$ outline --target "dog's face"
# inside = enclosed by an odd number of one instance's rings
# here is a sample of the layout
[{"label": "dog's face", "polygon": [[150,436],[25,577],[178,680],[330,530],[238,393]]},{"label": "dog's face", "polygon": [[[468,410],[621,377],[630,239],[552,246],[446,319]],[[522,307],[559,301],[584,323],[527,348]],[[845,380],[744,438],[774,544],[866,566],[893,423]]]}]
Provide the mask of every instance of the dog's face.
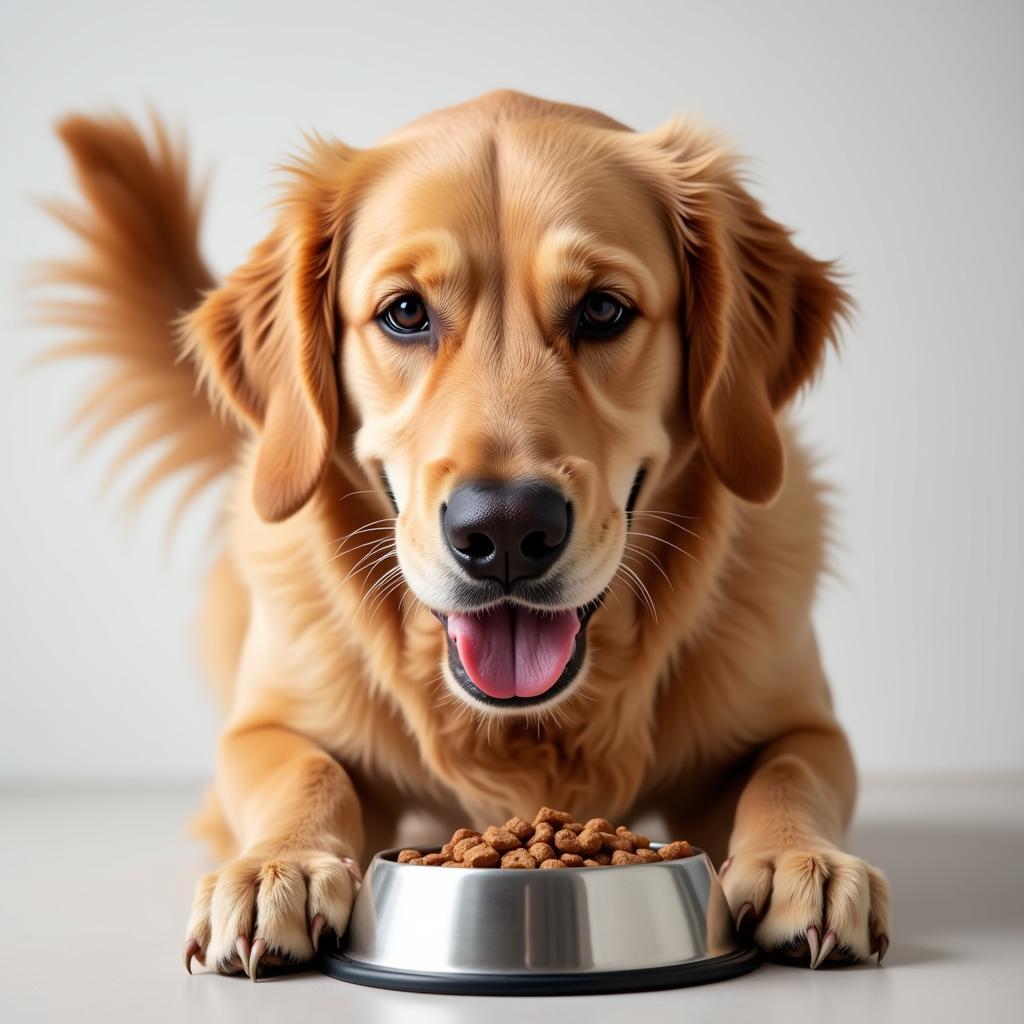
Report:
[{"label": "dog's face", "polygon": [[590,163],[543,157],[586,144],[562,126],[508,125],[494,148],[485,132],[435,142],[427,153],[413,143],[363,196],[353,222],[341,282],[343,390],[356,411],[355,449],[360,462],[387,481],[397,507],[397,556],[407,585],[441,619],[449,638],[448,673],[460,692],[501,712],[555,700],[578,678],[584,661],[586,625],[623,561],[627,511],[646,473],[660,471],[673,445],[666,420],[678,420],[681,348],[677,321],[679,282],[670,233],[649,191],[608,159]]},{"label": "dog's face", "polygon": [[303,166],[282,227],[192,318],[205,365],[231,404],[262,431],[254,500],[266,519],[283,519],[307,501],[332,458],[353,459],[395,507],[395,551],[404,583],[437,615],[449,641],[445,677],[459,697],[493,713],[520,714],[551,707],[571,693],[586,671],[586,627],[618,574],[644,585],[624,560],[630,515],[697,456],[706,458],[724,485],[748,501],[770,501],[781,484],[783,466],[773,413],[813,370],[844,297],[821,265],[800,253],[737,184],[728,161],[713,145],[677,125],[652,136],[634,135],[597,116],[504,94],[422,121],[366,155],[328,146]]}]

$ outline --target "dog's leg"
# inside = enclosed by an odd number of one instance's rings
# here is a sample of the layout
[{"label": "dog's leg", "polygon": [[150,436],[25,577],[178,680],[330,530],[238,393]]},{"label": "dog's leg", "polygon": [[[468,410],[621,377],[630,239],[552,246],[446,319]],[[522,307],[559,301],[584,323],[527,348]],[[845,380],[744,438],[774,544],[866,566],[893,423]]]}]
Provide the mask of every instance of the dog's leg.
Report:
[{"label": "dog's leg", "polygon": [[193,956],[218,972],[235,973],[242,970],[255,981],[261,964],[302,963],[312,958],[321,931],[330,930],[340,937],[346,928],[354,891],[353,875],[364,837],[359,802],[348,774],[331,756],[293,730],[269,725],[230,730],[222,737],[219,749],[217,784],[241,853],[218,871],[203,878],[198,887],[189,924],[185,956],[188,969]]},{"label": "dog's leg", "polygon": [[728,857],[721,869],[723,885],[740,930],[752,931],[759,946],[782,957],[798,959],[814,968],[827,961],[850,962],[877,953],[880,961],[884,957],[890,937],[889,889],[882,872],[840,848],[852,809],[855,789],[854,766],[848,743],[837,725],[796,730],[780,736],[762,750],[738,802]]}]

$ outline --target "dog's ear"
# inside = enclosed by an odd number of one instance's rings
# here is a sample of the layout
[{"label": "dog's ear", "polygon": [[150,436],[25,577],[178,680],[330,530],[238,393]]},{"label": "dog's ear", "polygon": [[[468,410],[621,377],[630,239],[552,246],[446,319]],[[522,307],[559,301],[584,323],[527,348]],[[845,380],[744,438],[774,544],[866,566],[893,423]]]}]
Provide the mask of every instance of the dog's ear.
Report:
[{"label": "dog's ear", "polygon": [[717,144],[686,123],[675,122],[642,139],[657,146],[660,184],[677,236],[683,275],[683,327],[687,341],[687,402],[692,425],[703,454],[721,481],[738,496],[752,503],[769,504],[781,488],[785,471],[784,449],[775,421],[776,413],[819,368],[828,342],[834,340],[839,321],[851,311],[851,300],[838,283],[834,264],[813,259],[794,244],[788,231],[767,216],[743,185],[732,158]]},{"label": "dog's ear", "polygon": [[306,158],[289,167],[290,183],[274,231],[252,251],[248,261],[215,290],[183,322],[185,350],[194,358],[214,402],[223,406],[259,435],[252,499],[261,518],[273,523],[287,518],[304,506],[321,482],[335,443],[339,417],[339,391],[335,351],[340,337],[337,291],[342,225],[352,151],[344,146],[317,141]]}]

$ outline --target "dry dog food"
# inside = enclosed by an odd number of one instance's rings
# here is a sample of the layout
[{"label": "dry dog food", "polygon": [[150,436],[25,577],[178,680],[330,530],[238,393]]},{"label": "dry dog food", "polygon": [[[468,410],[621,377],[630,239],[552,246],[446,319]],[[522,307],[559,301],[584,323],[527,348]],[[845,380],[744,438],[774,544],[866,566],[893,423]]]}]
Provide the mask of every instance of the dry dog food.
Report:
[{"label": "dry dog food", "polygon": [[438,853],[424,855],[413,849],[402,850],[397,858],[400,863],[457,868],[556,869],[651,863],[688,857],[695,852],[686,840],[668,843],[655,850],[650,848],[650,839],[623,826],[614,827],[607,819],[593,818],[584,823],[577,822],[569,812],[542,806],[531,823],[520,817],[513,817],[502,826],[491,826],[481,832],[466,828],[459,828]]}]

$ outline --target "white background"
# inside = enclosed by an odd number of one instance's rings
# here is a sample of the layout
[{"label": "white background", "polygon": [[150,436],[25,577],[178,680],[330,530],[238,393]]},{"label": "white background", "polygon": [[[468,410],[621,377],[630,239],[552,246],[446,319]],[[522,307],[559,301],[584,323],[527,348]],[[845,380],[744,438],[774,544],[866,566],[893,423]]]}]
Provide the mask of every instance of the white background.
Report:
[{"label": "white background", "polygon": [[80,366],[25,368],[51,338],[27,324],[27,299],[19,277],[32,260],[70,252],[70,242],[30,205],[32,196],[70,196],[69,170],[50,129],[60,113],[120,108],[139,116],[149,103],[187,128],[199,167],[215,170],[204,240],[212,265],[223,273],[267,230],[273,163],[311,127],[363,146],[415,116],[501,85],[592,106],[645,130],[680,112],[697,112],[745,152],[768,207],[815,256],[842,257],[862,312],[800,415],[837,491],[837,578],[825,584],[817,618],[840,713],[866,772],[1006,771],[1024,768],[1020,593],[1024,358],[1018,315],[1022,281],[1022,9],[1015,3],[462,3],[121,3],[57,4],[35,0],[0,15],[0,287],[0,410],[3,450],[0,777],[198,777],[210,769],[215,721],[196,663],[194,636],[211,503],[196,510],[169,549],[162,543],[170,492],[128,518],[104,478],[109,448],[78,460],[75,441],[59,430],[93,372]]}]

